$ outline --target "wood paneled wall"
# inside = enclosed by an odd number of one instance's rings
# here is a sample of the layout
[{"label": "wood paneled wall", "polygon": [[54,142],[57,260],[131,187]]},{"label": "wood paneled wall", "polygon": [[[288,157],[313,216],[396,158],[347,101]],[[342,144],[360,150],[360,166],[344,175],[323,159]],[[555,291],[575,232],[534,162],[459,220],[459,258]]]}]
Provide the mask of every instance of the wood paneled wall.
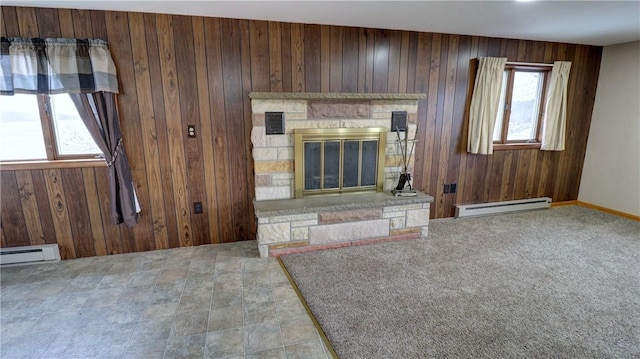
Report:
[{"label": "wood paneled wall", "polygon": [[[250,149],[251,116],[248,95],[250,91],[427,93],[428,97],[419,103],[419,142],[416,155],[415,187],[434,196],[431,218],[452,217],[456,203],[471,203],[548,196],[559,202],[577,198],[601,57],[602,47],[457,35],[214,18],[80,10],[2,7],[2,36],[99,38],[108,41],[119,73],[121,93],[118,99],[125,144],[143,210],[139,224],[132,228],[112,225],[109,218],[104,168],[5,171],[1,172],[2,218],[2,247],[59,242],[64,258],[70,258],[242,240],[255,238],[253,165]],[[551,63],[555,60],[571,61],[566,150],[559,153],[533,150],[498,151],[492,156],[469,155],[465,151],[470,60],[482,56],[506,56],[511,61]],[[443,183],[457,183],[457,194],[443,194]],[[192,214],[192,202],[203,201],[204,214]],[[186,125],[196,125],[197,138],[186,138]]]}]

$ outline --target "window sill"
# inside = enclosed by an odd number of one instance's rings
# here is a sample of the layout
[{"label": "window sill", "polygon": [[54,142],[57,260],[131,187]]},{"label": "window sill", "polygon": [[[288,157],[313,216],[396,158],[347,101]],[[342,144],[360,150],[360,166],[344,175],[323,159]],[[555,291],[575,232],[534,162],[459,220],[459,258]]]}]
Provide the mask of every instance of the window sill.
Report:
[{"label": "window sill", "polygon": [[105,159],[74,159],[72,160],[54,160],[26,161],[4,162],[0,162],[0,171],[30,170],[64,168],[81,168],[102,167],[106,167]]},{"label": "window sill", "polygon": [[541,147],[541,143],[511,143],[507,144],[494,144],[493,146],[493,151],[508,150],[532,149],[540,149]]}]

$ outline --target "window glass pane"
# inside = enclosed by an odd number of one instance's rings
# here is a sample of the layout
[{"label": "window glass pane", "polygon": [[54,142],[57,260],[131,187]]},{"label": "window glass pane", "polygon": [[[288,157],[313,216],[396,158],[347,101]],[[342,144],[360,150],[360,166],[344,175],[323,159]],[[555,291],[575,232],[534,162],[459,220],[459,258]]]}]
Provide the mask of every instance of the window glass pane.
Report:
[{"label": "window glass pane", "polygon": [[376,184],[377,161],[378,147],[378,141],[372,140],[374,141],[363,141],[362,148],[362,171],[361,186],[372,186]]},{"label": "window glass pane", "polygon": [[339,178],[340,156],[340,142],[336,141],[328,141],[324,143],[324,184],[323,188],[327,189],[330,188],[339,188]]},{"label": "window glass pane", "polygon": [[522,141],[535,140],[536,136],[541,94],[544,75],[540,72],[515,72],[514,81],[508,132],[507,137],[507,141]]},{"label": "window glass pane", "polygon": [[79,115],[76,108],[68,94],[59,94],[55,95],[50,95],[51,113],[53,119],[58,150],[59,155],[96,155],[102,153],[89,133]]},{"label": "window glass pane", "polygon": [[321,165],[321,142],[304,142],[304,189],[306,190],[321,189],[320,183],[321,175],[320,167]]},{"label": "window glass pane", "polygon": [[37,95],[16,94],[12,96],[0,96],[0,160],[4,161],[13,160],[42,160],[47,158],[37,99]]},{"label": "window glass pane", "polygon": [[359,156],[359,151],[360,141],[344,141],[343,166],[343,187],[354,187],[358,186],[358,178]]},{"label": "window glass pane", "polygon": [[498,111],[495,124],[494,126],[493,139],[494,142],[501,141],[503,120],[504,115],[506,92],[506,88],[507,88],[509,72],[505,71],[503,74],[502,87],[500,97],[500,102],[498,107]]}]

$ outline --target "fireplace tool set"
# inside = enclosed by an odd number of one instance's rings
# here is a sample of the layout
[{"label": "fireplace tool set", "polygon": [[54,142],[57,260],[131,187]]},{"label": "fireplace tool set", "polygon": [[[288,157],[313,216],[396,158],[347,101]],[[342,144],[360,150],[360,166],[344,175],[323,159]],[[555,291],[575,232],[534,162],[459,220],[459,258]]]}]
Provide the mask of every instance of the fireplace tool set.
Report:
[{"label": "fireplace tool set", "polygon": [[[403,168],[397,186],[390,192],[395,196],[416,196],[417,192],[412,188],[411,181],[411,176],[408,170],[408,166],[415,147],[417,133],[418,129],[416,127],[416,131],[412,140],[408,140],[408,127],[404,132],[406,133],[403,140],[400,134],[400,130],[396,127],[397,140],[400,146],[403,162]],[[409,143],[411,147],[409,150]]]}]

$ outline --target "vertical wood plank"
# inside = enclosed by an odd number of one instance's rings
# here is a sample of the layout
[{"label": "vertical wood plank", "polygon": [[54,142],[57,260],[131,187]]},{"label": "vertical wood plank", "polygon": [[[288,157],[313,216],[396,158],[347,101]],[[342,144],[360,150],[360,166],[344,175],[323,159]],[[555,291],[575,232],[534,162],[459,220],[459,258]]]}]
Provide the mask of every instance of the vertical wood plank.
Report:
[{"label": "vertical wood plank", "polygon": [[16,11],[19,27],[19,36],[26,37],[37,37],[42,36],[39,31],[38,26],[37,20],[34,8],[17,8]]},{"label": "vertical wood plank", "polygon": [[511,171],[514,154],[514,150],[506,150],[504,155],[504,159],[502,169],[502,174],[500,184],[500,194],[498,200],[502,201],[510,199],[511,187],[512,184],[511,179]]},{"label": "vertical wood plank", "polygon": [[36,8],[35,10],[36,14],[35,15],[38,22],[38,36],[43,38],[48,37],[60,37],[61,34],[59,20],[57,12],[57,9],[51,8]]},{"label": "vertical wood plank", "polygon": [[358,34],[358,92],[362,93],[366,92],[367,61],[367,34],[363,28],[357,28]]},{"label": "vertical wood plank", "polygon": [[74,204],[67,207],[67,211],[72,235],[71,239],[73,243],[74,251],[77,258],[95,256],[94,242],[95,240],[92,235],[91,222],[88,214],[87,201],[86,195],[84,189],[84,183],[82,175],[82,169],[78,168],[70,168],[61,171],[62,183],[64,191],[66,202]]},{"label": "vertical wood plank", "polygon": [[399,73],[398,84],[399,92],[402,93],[413,92],[409,90],[407,85],[409,69],[408,70],[409,62],[409,58],[410,38],[411,32],[400,32],[401,39],[400,52]]},{"label": "vertical wood plank", "polygon": [[6,243],[8,247],[21,246],[30,245],[29,235],[26,224],[20,196],[20,192],[16,178],[15,172],[0,171],[0,178],[2,203],[1,222]]},{"label": "vertical wood plank", "polygon": [[282,37],[280,23],[272,21],[268,23],[269,41],[269,47],[270,91],[275,92],[282,92],[282,45],[281,47]]},{"label": "vertical wood plank", "polygon": [[101,11],[89,11],[89,14],[91,26],[91,31],[95,38],[102,39],[106,41],[109,39],[107,33],[105,16],[105,12]]},{"label": "vertical wood plank", "polygon": [[331,27],[326,25],[320,25],[320,88],[321,92],[331,92],[330,82],[331,74]]},{"label": "vertical wood plank", "polygon": [[[464,191],[464,176],[460,167],[466,166],[466,146],[462,143],[466,139],[464,129],[467,90],[469,75],[469,70],[471,47],[471,38],[467,36],[460,36],[454,41],[457,45],[455,50],[450,48],[450,52],[455,51],[455,68],[456,68],[455,79],[450,79],[453,81],[453,101],[450,130],[450,136],[449,157],[447,164],[446,183],[457,183],[457,188],[456,193],[445,197],[445,208],[443,208],[443,217],[452,217],[455,213],[455,204],[460,202],[457,200]],[[454,60],[449,56],[450,63]]]},{"label": "vertical wood plank", "polygon": [[304,32],[304,25],[300,24],[291,24],[291,46],[292,58],[291,63],[292,69],[291,68],[292,77],[292,92],[303,92],[305,89],[305,55]]},{"label": "vertical wood plank", "polygon": [[93,169],[96,186],[98,189],[98,198],[104,231],[105,245],[108,254],[115,254],[126,253],[122,244],[123,237],[120,232],[120,228],[113,223],[113,218],[111,210],[111,200],[108,181],[108,169],[106,168],[95,168]]},{"label": "vertical wood plank", "polygon": [[[105,233],[103,226],[99,200],[98,197],[98,190],[96,186],[96,182],[94,172],[92,168],[82,168],[82,174],[84,185],[84,190],[87,202],[88,215],[89,215],[91,231],[94,240],[93,243],[93,247],[95,251],[95,255],[99,256],[108,254],[104,237]],[[106,191],[108,189],[102,189]]]},{"label": "vertical wood plank", "polygon": [[[165,249],[169,248],[164,199],[164,194],[162,190],[162,184],[161,169],[155,120],[155,116],[151,91],[151,83],[149,71],[148,55],[146,46],[132,46],[132,56],[136,80],[136,91],[141,131],[141,140],[144,153],[144,159],[146,167],[146,180],[149,191],[149,203],[151,211],[154,243],[153,248],[158,249]],[[130,34],[132,44],[147,44],[143,13],[129,13]]]},{"label": "vertical wood plank", "polygon": [[2,32],[2,36],[8,37],[20,35],[18,21],[15,7],[11,7],[1,6],[0,11],[2,22],[0,29]]},{"label": "vertical wood plank", "polygon": [[[239,20],[240,49],[241,65],[241,90],[243,127],[243,131],[245,155],[245,183],[246,189],[243,194],[246,202],[244,223],[245,233],[240,233],[235,240],[243,240],[256,238],[257,230],[257,221],[255,214],[253,203],[255,196],[255,186],[254,165],[252,153],[248,150],[252,148],[251,135],[253,124],[252,118],[251,103],[249,98],[249,94],[252,90],[251,75],[250,50],[250,33],[248,20]],[[283,58],[287,47],[284,43],[290,43],[290,35],[287,25],[282,29],[283,39]],[[283,60],[283,71],[291,66],[289,63]],[[283,81],[289,81],[283,75]]]},{"label": "vertical wood plank", "polygon": [[[455,97],[455,91],[457,76],[459,35],[451,35],[449,38],[446,71],[445,93],[443,115],[443,122],[440,140],[440,147],[441,147],[438,165],[438,178],[437,183],[444,185],[446,179],[452,177],[448,174],[450,161],[450,152],[452,132]],[[436,218],[448,217],[451,216],[451,201],[447,199],[452,197],[452,193],[445,197],[444,194],[438,195],[442,192],[436,191],[436,198],[440,197],[440,205],[436,214]]]},{"label": "vertical wood plank", "polygon": [[[251,115],[251,102],[249,98],[249,94],[252,90],[251,83],[251,49],[248,20],[240,20],[239,28],[240,32],[240,48],[242,83],[242,116],[244,145],[245,167],[244,177],[245,183],[244,200],[247,205],[244,209],[246,212],[246,216],[240,228],[242,232],[236,235],[237,240],[243,240],[255,238],[258,231],[258,221],[255,217],[255,211],[253,205],[253,200],[255,197],[255,178],[253,168],[253,157],[249,149],[252,149],[251,137],[251,133],[253,126],[253,121]],[[283,62],[282,66],[291,67]]]},{"label": "vertical wood plank", "polygon": [[343,38],[344,28],[334,26],[330,28],[330,43],[329,80],[329,88],[330,92],[342,92],[343,90],[342,80],[343,74]]},{"label": "vertical wood plank", "polygon": [[439,70],[438,76],[440,80],[437,90],[438,101],[436,105],[436,112],[434,132],[434,140],[433,163],[431,171],[431,182],[432,186],[429,192],[434,194],[436,204],[431,211],[435,218],[440,218],[441,209],[444,204],[443,181],[441,177],[443,175],[440,170],[440,158],[441,152],[446,150],[442,146],[443,128],[449,119],[445,119],[444,114],[446,97],[448,64],[447,62],[449,53],[449,40],[452,35],[442,35],[441,52]]},{"label": "vertical wood plank", "polygon": [[43,229],[43,240],[45,244],[52,244],[57,242],[57,236],[54,226],[50,204],[50,199],[48,195],[44,174],[42,170],[32,170],[31,173],[33,183],[33,187],[38,208],[39,219]]},{"label": "vertical wood plank", "polygon": [[93,35],[91,23],[91,15],[89,11],[83,10],[79,10],[75,9],[71,10],[73,25],[74,33],[74,37],[79,38],[93,38]]},{"label": "vertical wood plank", "polygon": [[409,44],[407,66],[407,92],[411,92],[415,91],[416,85],[416,78],[412,75],[417,72],[417,59],[418,37],[418,32],[411,32],[409,35]]},{"label": "vertical wood plank", "polygon": [[[226,134],[225,113],[226,113],[224,97],[222,95],[224,91],[221,37],[223,36],[218,19],[206,18],[205,23],[206,38],[209,39],[207,46],[207,61],[209,89],[210,115],[212,122],[215,172],[216,176],[215,189],[217,193],[217,202],[219,218],[218,226],[220,243],[226,241],[233,236],[231,199],[229,193],[233,182],[229,175],[228,166],[229,161],[227,156],[228,138]],[[252,50],[252,59],[255,55]]]},{"label": "vertical wood plank", "polygon": [[358,28],[345,28],[344,33],[344,38],[342,52],[342,92],[353,93],[358,92],[359,54],[359,49]]},{"label": "vertical wood plank", "polygon": [[[210,114],[211,108],[209,97],[208,69],[207,64],[204,19],[200,17],[194,17],[192,20],[194,38],[193,39],[194,43],[197,78],[199,113],[200,111],[200,133],[202,140],[202,147],[203,157],[210,159],[215,157],[214,153],[212,123],[213,119]],[[204,166],[204,177],[206,185],[206,205],[208,222],[209,224],[208,243],[220,243],[219,223],[216,184],[216,170],[212,160],[210,163]]]},{"label": "vertical wood plank", "polygon": [[373,71],[373,92],[383,93],[387,91],[389,67],[389,31],[385,30],[375,30],[375,45]]},{"label": "vertical wood plank", "polygon": [[[438,173],[432,170],[432,166],[434,159],[437,147],[435,143],[437,128],[437,113],[439,97],[439,84],[441,68],[441,60],[442,34],[433,34],[431,41],[429,71],[429,81],[427,91],[427,107],[425,124],[424,128],[427,135],[425,139],[425,144],[423,157],[424,161],[423,167],[427,174],[424,176],[422,185],[425,191],[433,195],[439,190],[438,185],[433,178],[432,173]],[[437,207],[437,206],[431,207],[432,219]]]},{"label": "vertical wood plank", "polygon": [[181,117],[181,99],[179,91],[175,55],[175,47],[172,21],[171,16],[161,14],[156,16],[158,35],[158,43],[164,93],[164,103],[166,116],[168,143],[172,172],[173,192],[175,204],[175,216],[177,217],[179,246],[190,246],[193,242],[190,217],[191,210],[187,189],[187,176]]},{"label": "vertical wood plank", "polygon": [[[231,147],[228,151],[229,163],[246,163],[247,157],[245,146],[242,96],[242,85],[240,41],[239,25],[237,20],[221,19],[221,30],[225,35],[221,40],[221,46],[224,56],[222,60],[223,70],[225,75],[223,79],[225,108],[226,134],[230,140]],[[233,185],[228,189],[232,203],[231,209],[232,213],[233,233],[232,237],[221,239],[227,242],[245,239],[248,235],[247,221],[245,208],[249,206],[246,194],[246,184],[247,172],[245,166],[230,166],[229,171]]]},{"label": "vertical wood plank", "polygon": [[269,32],[268,23],[263,21],[254,21],[250,23],[251,62],[252,74],[252,85],[253,91],[260,92],[270,91],[270,67]]},{"label": "vertical wood plank", "polygon": [[402,54],[401,55],[402,47],[402,33],[399,31],[391,31],[389,35],[389,47],[388,70],[388,81],[387,92],[394,93],[400,92],[400,66]]},{"label": "vertical wood plank", "polygon": [[304,63],[305,83],[306,92],[322,92],[321,79],[321,57],[320,44],[321,40],[320,35],[320,25],[304,25]]},{"label": "vertical wood plank", "polygon": [[[156,30],[156,16],[152,14],[144,14],[145,28],[145,36],[148,59],[149,76],[151,84],[152,107],[154,112],[152,120],[154,120],[156,129],[156,138],[158,151],[160,180],[162,185],[161,189],[163,197],[167,238],[169,248],[174,248],[180,245],[178,230],[178,216],[175,215],[176,208],[173,193],[172,169],[170,160],[168,132],[164,100],[164,93],[162,81],[162,72],[160,64],[160,56],[158,44],[158,33]],[[157,229],[162,232],[162,227]]]},{"label": "vertical wood plank", "polygon": [[76,37],[73,25],[73,20],[72,15],[70,9],[57,9],[58,16],[58,20],[60,28],[60,36],[70,38]]},{"label": "vertical wood plank", "polygon": [[76,253],[74,243],[73,233],[71,229],[69,214],[67,208],[67,198],[61,176],[61,170],[57,169],[49,169],[44,171],[47,190],[50,201],[51,211],[53,215],[53,222],[61,257],[63,259],[69,259],[76,258]]},{"label": "vertical wood plank", "polygon": [[[180,117],[182,121],[182,129],[186,129],[190,125],[195,125],[200,122],[199,114],[197,82],[192,80],[197,77],[193,40],[193,29],[190,17],[182,16],[173,16],[174,32],[174,39],[186,34],[190,35],[175,42],[176,54],[176,62],[178,81],[178,90],[180,94]],[[181,134],[181,141],[184,145],[186,160],[186,181],[189,204],[196,202],[205,202],[206,196],[202,151],[201,136],[196,134],[195,138],[188,138],[185,130]],[[192,245],[199,245],[208,242],[209,225],[205,214],[208,208],[203,208],[203,214],[191,213]],[[196,126],[196,133],[201,132],[200,128]]]},{"label": "vertical wood plank", "polygon": [[29,242],[32,245],[38,245],[45,244],[42,225],[40,219],[40,215],[37,203],[32,176],[30,171],[16,171],[15,174],[23,213],[28,234]]},{"label": "vertical wood plank", "polygon": [[420,102],[418,117],[418,129],[419,141],[416,148],[415,167],[415,172],[414,177],[416,186],[426,193],[430,193],[430,180],[429,174],[432,161],[431,155],[433,147],[432,136],[433,138],[433,129],[434,113],[430,112],[435,108],[436,99],[435,91],[432,90],[433,81],[437,81],[437,77],[431,78],[433,67],[432,54],[433,54],[431,45],[435,42],[433,37],[429,34],[419,34],[417,41],[416,58],[416,77],[415,90],[421,93],[427,94],[427,99]]},{"label": "vertical wood plank", "polygon": [[462,70],[466,72],[466,79],[459,73],[460,86],[464,87],[462,81],[466,81],[466,95],[462,118],[461,130],[457,140],[460,153],[460,163],[458,177],[457,181],[458,185],[458,191],[455,203],[460,204],[470,203],[472,197],[473,179],[467,175],[470,173],[475,173],[476,169],[476,156],[466,152],[468,137],[469,110],[473,89],[473,83],[477,61],[478,49],[479,44],[477,37],[472,36],[468,56],[459,57],[459,61],[466,61],[468,66],[462,66]]},{"label": "vertical wood plank", "polygon": [[[4,18],[4,12],[5,12],[1,6],[0,8],[0,36],[3,37],[8,37],[7,32],[6,25],[5,27],[6,22]],[[2,243],[4,243],[4,235],[2,235]],[[1,229],[1,225],[0,227]]]},{"label": "vertical wood plank", "polygon": [[[293,92],[292,73],[293,66],[292,65],[292,58],[293,56],[291,46],[292,46],[291,35],[291,30],[292,24],[288,23],[280,23],[281,29],[281,51],[282,81],[282,92]],[[244,62],[249,58],[250,52],[245,53],[243,50],[242,57]],[[248,27],[248,21],[241,22],[241,27]],[[247,69],[250,73],[250,62]],[[245,39],[244,33],[242,38]]]},{"label": "vertical wood plank", "polygon": [[[553,196],[553,201],[565,201],[568,199],[564,196],[563,191],[566,180],[565,176],[561,176],[560,178],[556,178],[554,187]],[[577,96],[577,91],[568,91],[567,98],[567,118],[569,119],[567,125],[569,126],[571,121],[570,119],[574,114],[576,107],[574,102]],[[561,45],[559,52],[559,59],[572,61],[571,60],[575,55],[576,45]],[[564,173],[568,157],[568,153],[572,150],[569,148],[565,148],[565,151],[561,151],[557,165],[557,173]],[[576,89],[577,80],[578,76],[575,75],[575,71],[571,71],[569,77],[569,83],[568,87],[571,89]],[[569,129],[565,135],[566,136],[565,141],[571,136],[571,129]]]}]

